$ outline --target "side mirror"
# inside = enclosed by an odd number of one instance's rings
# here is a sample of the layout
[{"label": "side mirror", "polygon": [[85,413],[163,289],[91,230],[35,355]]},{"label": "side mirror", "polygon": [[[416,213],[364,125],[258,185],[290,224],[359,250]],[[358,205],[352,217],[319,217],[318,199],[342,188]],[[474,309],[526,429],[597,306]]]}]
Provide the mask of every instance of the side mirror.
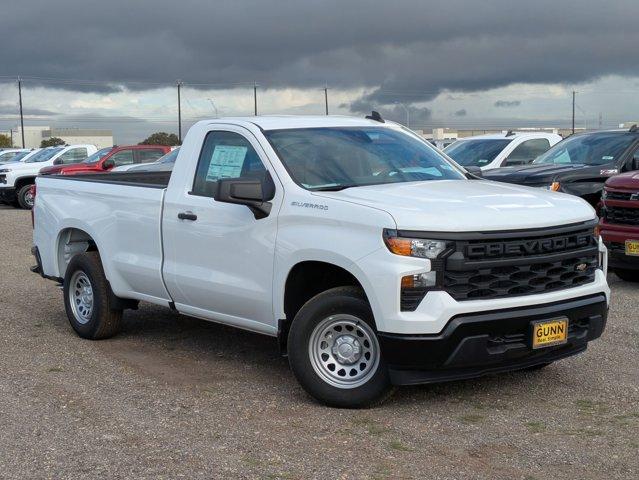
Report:
[{"label": "side mirror", "polygon": [[53,161],[53,165],[59,165],[63,164],[63,162],[62,158],[58,157],[60,158],[58,158]]},{"label": "side mirror", "polygon": [[470,178],[479,178],[483,177],[482,169],[480,167],[474,166],[468,166],[463,168],[470,174]]},{"label": "side mirror", "polygon": [[256,219],[266,218],[270,213],[272,205],[270,202],[275,196],[275,185],[269,172],[267,172],[263,180],[255,179],[224,179],[218,180],[217,190],[214,195],[214,199],[219,202],[238,204],[247,206],[253,213]]},{"label": "side mirror", "polygon": [[106,159],[102,164],[102,169],[105,170],[109,170],[115,167],[115,161],[112,159]]},{"label": "side mirror", "polygon": [[639,170],[639,156],[634,156],[631,162],[630,163],[630,169],[633,171]]}]

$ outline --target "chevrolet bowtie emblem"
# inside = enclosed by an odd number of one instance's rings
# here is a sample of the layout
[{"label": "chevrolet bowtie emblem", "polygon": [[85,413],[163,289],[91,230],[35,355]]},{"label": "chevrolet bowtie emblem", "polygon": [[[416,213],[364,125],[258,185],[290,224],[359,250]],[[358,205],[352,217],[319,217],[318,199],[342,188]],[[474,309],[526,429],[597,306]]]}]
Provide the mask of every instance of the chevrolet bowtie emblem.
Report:
[{"label": "chevrolet bowtie emblem", "polygon": [[633,201],[639,201],[639,193],[635,193],[630,196],[630,200]]},{"label": "chevrolet bowtie emblem", "polygon": [[582,272],[586,270],[588,265],[586,264],[588,263],[580,263],[575,266],[575,270],[578,271]]}]

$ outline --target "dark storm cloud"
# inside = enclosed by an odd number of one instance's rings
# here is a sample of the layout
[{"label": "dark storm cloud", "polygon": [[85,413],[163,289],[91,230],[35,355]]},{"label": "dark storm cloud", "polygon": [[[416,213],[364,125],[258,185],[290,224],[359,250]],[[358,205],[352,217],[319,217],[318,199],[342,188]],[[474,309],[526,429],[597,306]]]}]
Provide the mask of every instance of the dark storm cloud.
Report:
[{"label": "dark storm cloud", "polygon": [[467,110],[465,109],[461,109],[454,112],[454,116],[459,117],[463,117],[467,115]]},{"label": "dark storm cloud", "polygon": [[[25,107],[27,108],[22,109],[25,116],[51,116],[56,115],[56,113],[48,110],[42,109]],[[19,107],[16,105],[12,105],[0,104],[0,115],[19,115]]]},{"label": "dark storm cloud", "polygon": [[387,2],[379,0],[312,0],[293,2],[270,0],[233,1],[175,0],[134,1],[128,0],[22,0],[18,2],[4,1],[0,18],[3,75],[91,80],[95,83],[54,83],[38,80],[49,86],[74,90],[112,91],[116,86],[100,82],[126,80],[128,89],[147,89],[181,80],[193,83],[238,86],[256,81],[264,88],[287,87],[322,87],[326,81],[331,88],[366,87],[371,92],[361,100],[374,105],[408,104],[431,99],[443,90],[477,91],[516,83],[584,82],[608,74],[639,75],[639,63],[634,61],[639,35],[637,24],[639,3],[619,0],[608,1],[580,0],[517,2],[501,0],[449,0],[434,7],[420,0]]},{"label": "dark storm cloud", "polygon": [[499,100],[494,103],[495,107],[499,108],[503,108],[516,107],[521,105],[521,102],[517,100],[511,101],[501,100]]}]

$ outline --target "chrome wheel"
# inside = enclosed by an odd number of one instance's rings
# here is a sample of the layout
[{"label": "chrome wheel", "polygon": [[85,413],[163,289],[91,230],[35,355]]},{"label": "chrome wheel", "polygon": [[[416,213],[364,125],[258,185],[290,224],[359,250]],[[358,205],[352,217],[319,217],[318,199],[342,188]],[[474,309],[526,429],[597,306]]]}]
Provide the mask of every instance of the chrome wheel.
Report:
[{"label": "chrome wheel", "polygon": [[25,193],[24,198],[24,200],[25,204],[31,208],[33,208],[34,204],[34,197],[33,193],[31,189],[30,189]]},{"label": "chrome wheel", "polygon": [[346,389],[359,387],[367,382],[376,373],[380,358],[380,350],[376,335],[370,326],[365,322],[354,316],[345,314],[337,314],[323,320],[316,326],[311,334],[309,344],[309,356],[314,370],[323,380],[333,386]]},{"label": "chrome wheel", "polygon": [[82,271],[76,271],[72,276],[70,283],[69,294],[69,300],[74,316],[78,323],[85,324],[90,321],[93,310],[94,299],[92,285],[87,275]]}]

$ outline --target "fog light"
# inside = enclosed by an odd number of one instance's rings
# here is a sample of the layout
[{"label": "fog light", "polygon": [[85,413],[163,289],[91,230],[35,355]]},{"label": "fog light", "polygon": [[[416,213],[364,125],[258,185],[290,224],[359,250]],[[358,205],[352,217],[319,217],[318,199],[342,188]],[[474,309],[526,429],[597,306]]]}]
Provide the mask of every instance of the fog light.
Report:
[{"label": "fog light", "polygon": [[402,289],[417,289],[435,287],[437,278],[437,272],[433,271],[419,274],[406,276],[402,277],[401,283]]}]

